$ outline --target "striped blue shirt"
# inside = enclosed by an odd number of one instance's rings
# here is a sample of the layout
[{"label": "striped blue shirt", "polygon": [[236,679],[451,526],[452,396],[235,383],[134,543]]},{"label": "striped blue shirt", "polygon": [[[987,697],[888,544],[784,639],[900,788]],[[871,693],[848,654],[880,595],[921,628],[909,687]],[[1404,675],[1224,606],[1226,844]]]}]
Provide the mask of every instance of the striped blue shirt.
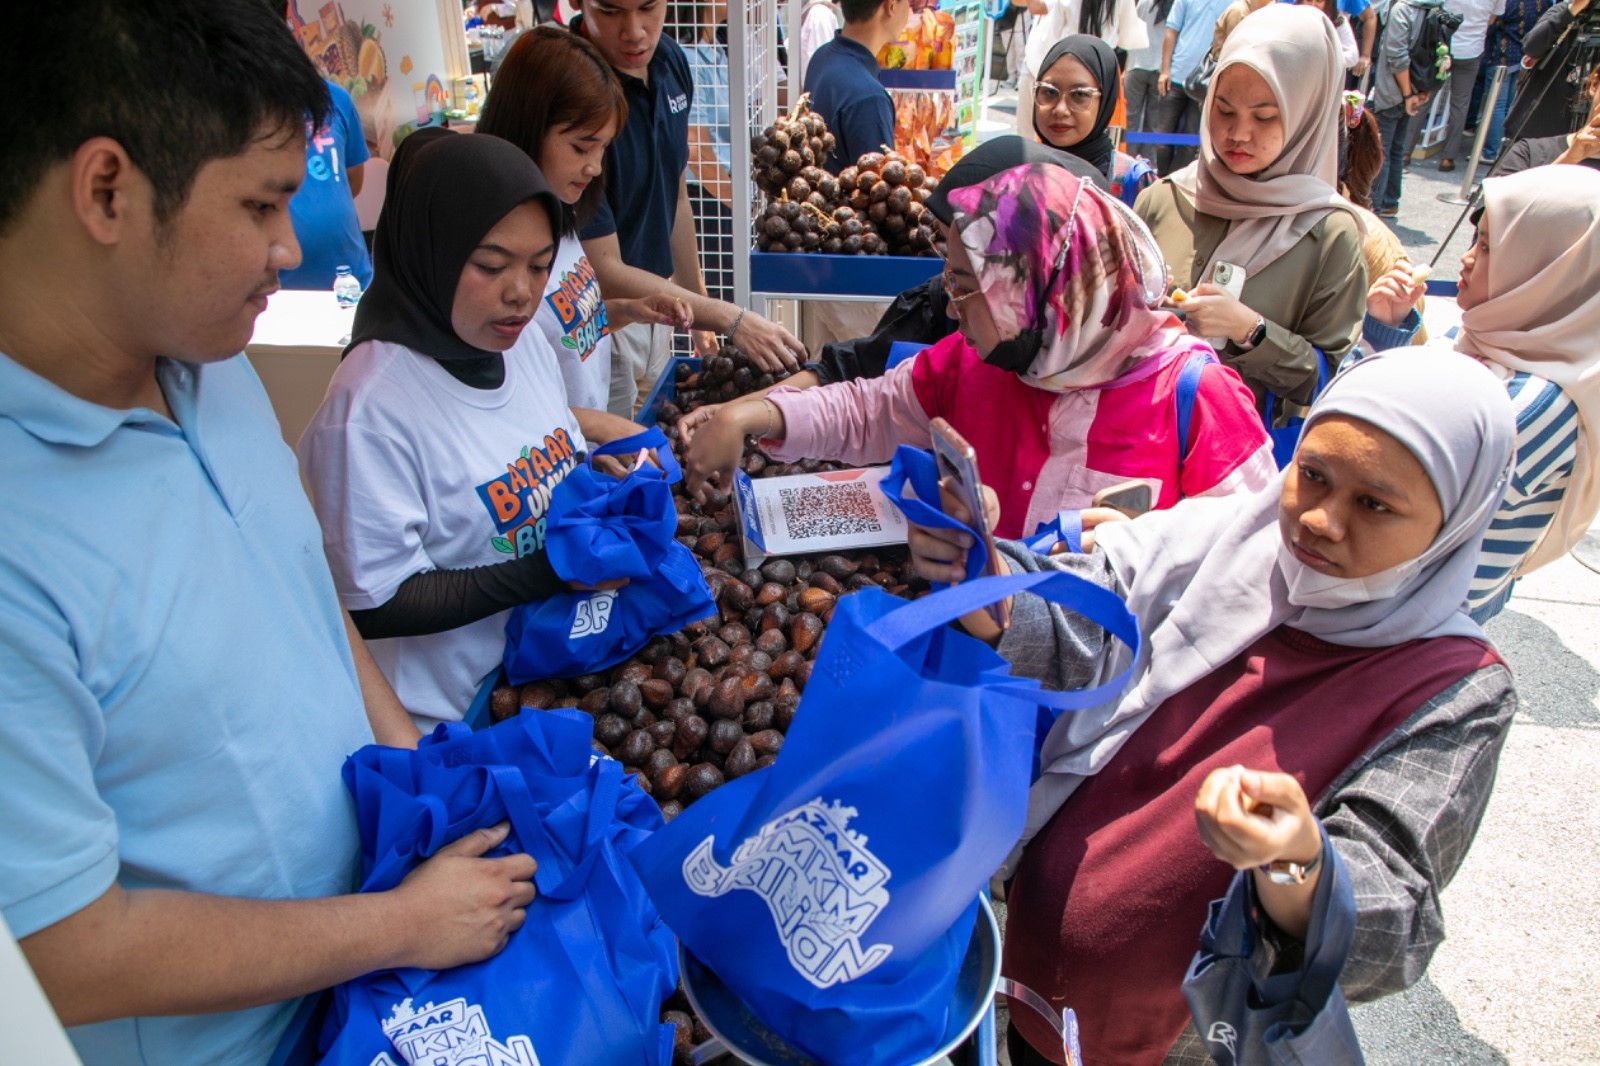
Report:
[{"label": "striped blue shirt", "polygon": [[[1505,499],[1486,533],[1479,562],[1467,599],[1468,615],[1481,624],[1499,613],[1511,596],[1517,569],[1542,541],[1563,498],[1576,460],[1579,420],[1577,406],[1555,383],[1525,372],[1514,372],[1505,382],[1516,415],[1516,456]],[[1389,327],[1368,315],[1363,324],[1364,347],[1379,351],[1408,346],[1421,324],[1420,317],[1414,309],[1399,327]],[[1452,343],[1455,331],[1435,343]]]},{"label": "striped blue shirt", "polygon": [[1499,613],[1511,595],[1515,572],[1543,539],[1564,496],[1575,463],[1579,426],[1577,406],[1558,385],[1529,373],[1517,372],[1505,383],[1516,413],[1517,454],[1504,501],[1486,533],[1479,564],[1468,597],[1469,615],[1481,623]]}]

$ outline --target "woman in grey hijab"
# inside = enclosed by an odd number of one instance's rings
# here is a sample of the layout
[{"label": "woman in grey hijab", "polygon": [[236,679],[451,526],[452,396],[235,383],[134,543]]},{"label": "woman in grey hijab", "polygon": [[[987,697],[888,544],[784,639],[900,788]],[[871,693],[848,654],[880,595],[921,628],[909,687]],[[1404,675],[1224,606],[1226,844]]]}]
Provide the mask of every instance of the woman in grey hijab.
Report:
[{"label": "woman in grey hijab", "polygon": [[[1443,932],[1437,894],[1458,867],[1481,817],[1514,701],[1509,672],[1462,608],[1483,535],[1504,491],[1515,439],[1510,403],[1493,375],[1449,352],[1369,359],[1337,377],[1312,410],[1294,462],[1257,496],[1186,501],[1167,511],[1100,528],[1090,554],[1044,558],[1009,550],[1013,570],[1068,569],[1124,596],[1147,637],[1132,687],[1116,702],[1059,720],[1043,743],[1024,844],[1008,901],[1006,974],[1079,1013],[1088,1060],[1161,1063],[1185,1031],[1190,1013],[1179,990],[1210,901],[1224,895],[1234,875],[1253,878],[1259,921],[1269,943],[1303,940],[1318,896],[1353,891],[1358,926],[1340,984],[1355,999],[1405,988],[1419,977]],[[1127,665],[1099,630],[1030,596],[1018,596],[1004,635],[970,619],[974,634],[994,639],[1017,673],[1072,687]],[[930,579],[951,580],[960,536],[917,530],[911,543],[919,568]],[[1020,1016],[1013,1063],[1036,1061],[1049,1036]]]}]

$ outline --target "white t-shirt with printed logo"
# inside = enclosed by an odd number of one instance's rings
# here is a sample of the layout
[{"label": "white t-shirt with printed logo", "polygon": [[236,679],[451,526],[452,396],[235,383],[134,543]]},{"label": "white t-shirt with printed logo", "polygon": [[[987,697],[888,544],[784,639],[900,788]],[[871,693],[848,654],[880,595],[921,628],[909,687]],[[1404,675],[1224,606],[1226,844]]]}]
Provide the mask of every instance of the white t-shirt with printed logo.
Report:
[{"label": "white t-shirt with printed logo", "polygon": [[612,338],[597,277],[577,237],[564,236],[556,252],[545,294],[533,321],[556,354],[571,407],[606,410],[610,391]]},{"label": "white t-shirt with printed logo", "polygon": [[[406,579],[422,571],[470,568],[508,561],[541,548],[550,492],[574,466],[586,446],[567,401],[556,358],[539,330],[528,328],[506,355],[506,380],[498,390],[479,390],[459,382],[434,360],[397,344],[373,340],[357,346],[342,362],[296,450],[323,530],[323,541],[339,596],[347,610],[371,609],[387,603]],[[369,641],[368,645],[378,665],[421,729],[463,718],[483,678],[501,661],[507,612],[444,633]]]}]

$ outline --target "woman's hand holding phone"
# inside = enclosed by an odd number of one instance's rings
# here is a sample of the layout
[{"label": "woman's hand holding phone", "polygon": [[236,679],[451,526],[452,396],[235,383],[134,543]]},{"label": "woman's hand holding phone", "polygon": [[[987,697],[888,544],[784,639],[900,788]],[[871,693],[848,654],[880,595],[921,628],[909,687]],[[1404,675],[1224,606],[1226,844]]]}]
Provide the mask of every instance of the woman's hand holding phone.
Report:
[{"label": "woman's hand holding phone", "polygon": [[[965,579],[967,555],[975,540],[971,534],[961,530],[928,528],[911,524],[908,538],[913,564],[919,574],[927,580],[954,585]],[[940,509],[951,518],[968,526],[976,525],[958,490],[949,477],[940,481]],[[991,530],[1000,517],[997,495],[986,485],[982,489],[985,527]]]},{"label": "woman's hand holding phone", "polygon": [[[911,524],[908,539],[913,565],[917,572],[927,580],[954,585],[965,579],[967,554],[975,541],[971,534],[960,530],[927,528]],[[976,525],[952,479],[946,478],[940,481],[940,508],[946,515],[968,526]],[[974,637],[994,644],[1004,632],[987,611],[979,610],[961,618],[961,624]],[[997,496],[988,486],[981,486],[984,529],[992,529],[998,520],[1000,510]]]},{"label": "woman's hand holding phone", "polygon": [[1190,291],[1181,306],[1190,333],[1197,336],[1227,338],[1241,344],[1255,328],[1258,315],[1231,293],[1213,282],[1204,282]]}]

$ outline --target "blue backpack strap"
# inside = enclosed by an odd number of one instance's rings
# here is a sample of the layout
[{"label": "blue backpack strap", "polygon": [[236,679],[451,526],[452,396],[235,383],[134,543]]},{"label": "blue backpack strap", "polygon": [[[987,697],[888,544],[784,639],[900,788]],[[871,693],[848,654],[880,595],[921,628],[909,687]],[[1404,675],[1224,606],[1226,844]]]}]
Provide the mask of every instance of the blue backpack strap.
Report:
[{"label": "blue backpack strap", "polygon": [[[1312,397],[1312,404],[1319,397],[1328,384],[1327,359],[1321,349],[1313,347],[1313,351],[1316,358],[1317,384]],[[1272,431],[1273,412],[1279,400],[1278,396],[1269,390],[1266,394],[1266,405],[1263,417],[1268,431]]]},{"label": "blue backpack strap", "polygon": [[1133,207],[1140,193],[1149,183],[1146,178],[1154,173],[1154,166],[1142,156],[1133,156],[1133,162],[1122,177],[1120,186],[1117,192],[1121,200],[1129,207]]},{"label": "blue backpack strap", "polygon": [[1179,498],[1183,498],[1182,487],[1182,477],[1183,463],[1189,447],[1189,438],[1193,409],[1205,366],[1217,362],[1215,355],[1208,351],[1191,353],[1180,374],[1175,392],[1175,398],[1178,440],[1178,476]]}]

